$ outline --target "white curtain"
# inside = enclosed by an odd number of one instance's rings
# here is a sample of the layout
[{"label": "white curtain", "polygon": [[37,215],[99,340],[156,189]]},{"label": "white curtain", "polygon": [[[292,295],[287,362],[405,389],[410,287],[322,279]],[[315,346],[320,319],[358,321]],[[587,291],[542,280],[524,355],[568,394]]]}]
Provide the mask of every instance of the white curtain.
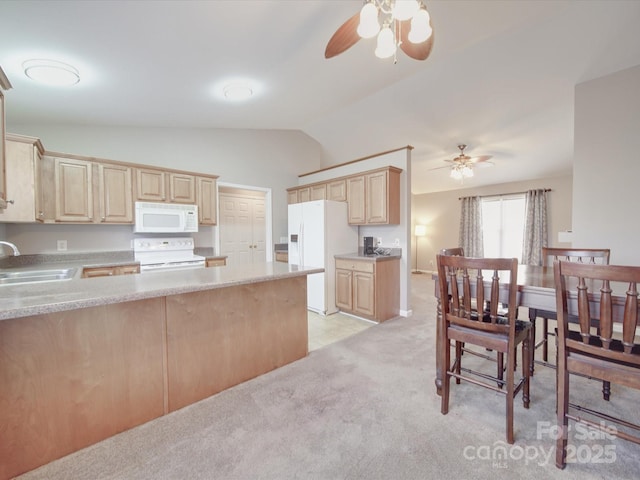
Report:
[{"label": "white curtain", "polygon": [[463,248],[466,256],[475,257],[483,257],[482,211],[481,206],[481,200],[479,196],[474,197],[466,197],[461,199],[461,212],[459,236],[459,246]]},{"label": "white curtain", "polygon": [[522,263],[532,265],[542,265],[542,247],[547,247],[547,208],[546,191],[543,189],[529,190],[526,195],[525,218],[524,237],[523,235]]}]

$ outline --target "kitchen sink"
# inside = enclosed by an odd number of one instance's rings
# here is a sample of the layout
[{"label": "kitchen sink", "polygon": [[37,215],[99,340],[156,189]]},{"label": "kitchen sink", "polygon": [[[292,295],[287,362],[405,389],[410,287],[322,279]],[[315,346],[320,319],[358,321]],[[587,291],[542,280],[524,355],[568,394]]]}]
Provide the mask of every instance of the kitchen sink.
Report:
[{"label": "kitchen sink", "polygon": [[58,281],[69,280],[73,278],[77,270],[76,268],[61,268],[59,269],[35,270],[1,271],[0,272],[0,285],[7,285],[26,284],[42,282]]}]

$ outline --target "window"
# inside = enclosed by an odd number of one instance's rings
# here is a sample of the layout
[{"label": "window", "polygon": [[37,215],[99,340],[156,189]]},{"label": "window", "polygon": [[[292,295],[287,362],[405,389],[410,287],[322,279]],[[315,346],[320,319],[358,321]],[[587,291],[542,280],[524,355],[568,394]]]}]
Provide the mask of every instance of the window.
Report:
[{"label": "window", "polygon": [[482,213],[484,256],[488,258],[494,257],[518,258],[521,262],[525,216],[525,206],[526,200],[524,194],[509,195],[483,198],[481,202]]}]

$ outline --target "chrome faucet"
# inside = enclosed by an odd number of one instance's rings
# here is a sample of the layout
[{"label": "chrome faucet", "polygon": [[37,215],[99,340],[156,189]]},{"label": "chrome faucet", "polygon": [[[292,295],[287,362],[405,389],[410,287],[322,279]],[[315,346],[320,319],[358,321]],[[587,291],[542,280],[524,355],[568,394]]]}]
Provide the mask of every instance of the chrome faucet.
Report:
[{"label": "chrome faucet", "polygon": [[8,246],[13,250],[13,255],[15,256],[19,256],[20,254],[20,253],[16,245],[10,242],[4,241],[0,241],[0,244]]}]

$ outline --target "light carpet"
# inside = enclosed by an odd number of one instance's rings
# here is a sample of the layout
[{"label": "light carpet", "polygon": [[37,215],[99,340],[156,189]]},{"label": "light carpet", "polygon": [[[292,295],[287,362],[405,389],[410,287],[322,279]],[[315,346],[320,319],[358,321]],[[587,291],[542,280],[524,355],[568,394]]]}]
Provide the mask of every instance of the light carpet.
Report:
[{"label": "light carpet", "polygon": [[[515,404],[515,445],[505,444],[504,397],[471,384],[452,385],[450,412],[447,416],[440,414],[440,400],[435,391],[435,316],[434,285],[430,275],[412,275],[413,317],[395,319],[372,327],[333,344],[311,352],[308,357],[223,392],[198,403],[118,435],[23,475],[20,479],[222,479],[424,479],[437,478],[476,479],[518,478],[529,479],[590,479],[605,478],[636,479],[640,477],[640,446],[622,440],[601,438],[572,439],[577,459],[562,471],[554,467],[555,443],[549,430],[555,425],[555,370],[538,366],[531,387],[531,409],[525,410],[519,395]],[[621,414],[637,415],[638,392],[612,386],[610,409]],[[577,379],[573,394],[601,406],[601,382]]]}]

